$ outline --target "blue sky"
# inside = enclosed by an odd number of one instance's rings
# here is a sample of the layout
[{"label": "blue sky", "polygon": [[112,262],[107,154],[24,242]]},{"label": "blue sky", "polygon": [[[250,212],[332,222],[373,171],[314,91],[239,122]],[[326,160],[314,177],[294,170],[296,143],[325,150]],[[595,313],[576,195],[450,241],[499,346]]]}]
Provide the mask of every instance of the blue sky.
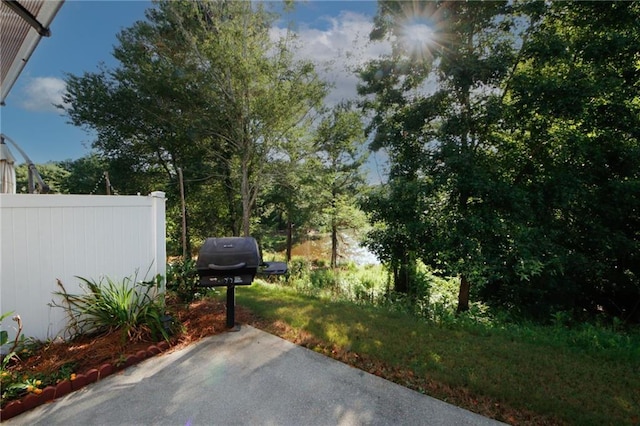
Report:
[{"label": "blue sky", "polygon": [[[51,26],[52,37],[42,39],[7,98],[6,106],[0,107],[0,130],[18,143],[35,164],[77,158],[89,153],[93,136],[67,123],[68,119],[51,104],[59,102],[64,89],[64,73],[79,74],[96,71],[99,63],[103,62],[110,68],[118,65],[110,54],[117,43],[116,34],[144,17],[144,11],[153,4],[148,1],[90,1],[66,0]],[[367,44],[372,19],[378,6],[375,1],[316,1],[300,2],[288,19],[294,21],[302,46],[298,54],[302,57],[315,60],[324,77],[336,86],[327,99],[330,104],[343,98],[355,96],[356,78],[347,70],[384,52],[389,46]],[[23,160],[14,152],[19,164]],[[333,64],[326,70],[328,62]]]}]

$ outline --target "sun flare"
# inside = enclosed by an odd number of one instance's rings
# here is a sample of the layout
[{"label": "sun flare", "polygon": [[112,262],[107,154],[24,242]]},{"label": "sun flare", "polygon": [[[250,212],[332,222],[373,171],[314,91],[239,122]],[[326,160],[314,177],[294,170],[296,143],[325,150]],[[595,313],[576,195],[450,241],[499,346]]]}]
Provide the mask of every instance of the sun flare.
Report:
[{"label": "sun flare", "polygon": [[432,7],[427,7],[423,9],[416,7],[416,3],[407,3],[413,7],[405,7],[403,11],[403,16],[399,23],[396,33],[403,48],[411,57],[415,61],[428,61],[433,59],[433,53],[439,43],[440,34],[438,28],[438,22],[435,9]]},{"label": "sun flare", "polygon": [[434,41],[434,37],[435,33],[432,27],[428,21],[420,18],[415,18],[409,20],[403,24],[402,35],[402,42],[409,51],[413,53],[424,53]]}]

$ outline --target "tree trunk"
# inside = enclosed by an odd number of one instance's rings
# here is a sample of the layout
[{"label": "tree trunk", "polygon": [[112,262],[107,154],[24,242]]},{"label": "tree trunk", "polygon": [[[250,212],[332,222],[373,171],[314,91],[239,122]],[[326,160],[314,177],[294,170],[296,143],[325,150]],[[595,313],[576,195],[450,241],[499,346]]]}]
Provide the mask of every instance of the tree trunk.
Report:
[{"label": "tree trunk", "polygon": [[458,298],[458,303],[457,312],[458,314],[469,310],[470,288],[470,283],[467,278],[467,276],[463,274],[460,278],[460,286]]},{"label": "tree trunk", "polygon": [[183,261],[187,259],[190,254],[188,245],[187,232],[186,208],[185,193],[183,174],[181,167],[177,169],[178,173],[180,194],[181,208],[182,230],[182,245],[183,253],[182,251]]},{"label": "tree trunk", "polygon": [[337,220],[337,209],[336,204],[337,196],[337,192],[335,186],[331,190],[331,256],[330,265],[334,270],[337,266],[337,260],[338,238],[337,231],[338,233]]},{"label": "tree trunk", "polygon": [[243,155],[241,167],[241,171],[242,175],[241,180],[242,213],[242,222],[243,236],[247,237],[250,236],[250,220],[251,198],[250,186],[249,177],[249,162],[247,155]]},{"label": "tree trunk", "polygon": [[337,261],[338,239],[338,231],[335,222],[332,224],[331,233],[331,268],[336,268],[337,266]]},{"label": "tree trunk", "polygon": [[394,288],[396,292],[407,294],[408,292],[407,271],[406,265],[402,264],[394,266]]},{"label": "tree trunk", "polygon": [[240,236],[240,231],[239,227],[240,221],[238,213],[237,198],[236,200],[237,191],[232,178],[230,168],[228,162],[223,162],[224,184],[224,188],[226,200],[229,212],[226,225],[232,236]]},{"label": "tree trunk", "polygon": [[287,229],[286,250],[286,261],[289,262],[291,261],[292,249],[292,242],[293,224],[289,219],[287,222]]},{"label": "tree trunk", "polygon": [[399,255],[399,262],[393,267],[394,273],[394,285],[395,291],[408,295],[412,292],[413,282],[416,270],[416,265],[415,258],[412,253],[409,253],[405,251]]}]

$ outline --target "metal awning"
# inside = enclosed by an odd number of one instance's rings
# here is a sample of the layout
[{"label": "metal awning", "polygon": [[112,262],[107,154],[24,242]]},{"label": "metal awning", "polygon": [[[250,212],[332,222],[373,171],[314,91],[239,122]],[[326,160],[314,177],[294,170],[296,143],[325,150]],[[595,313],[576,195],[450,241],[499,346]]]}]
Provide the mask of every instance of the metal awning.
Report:
[{"label": "metal awning", "polygon": [[42,37],[50,36],[49,26],[65,0],[1,0],[0,5],[0,104],[3,104],[11,89]]}]

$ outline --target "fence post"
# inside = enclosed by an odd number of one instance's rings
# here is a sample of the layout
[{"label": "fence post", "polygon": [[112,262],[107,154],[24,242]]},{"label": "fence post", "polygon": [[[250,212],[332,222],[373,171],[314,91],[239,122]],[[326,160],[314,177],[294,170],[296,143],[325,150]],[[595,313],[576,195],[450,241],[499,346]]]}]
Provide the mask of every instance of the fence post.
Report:
[{"label": "fence post", "polygon": [[155,276],[159,274],[165,279],[162,284],[162,291],[164,291],[164,287],[166,284],[166,232],[165,193],[160,191],[155,191],[150,194],[152,205],[152,225],[154,241],[153,241],[155,265]]}]

